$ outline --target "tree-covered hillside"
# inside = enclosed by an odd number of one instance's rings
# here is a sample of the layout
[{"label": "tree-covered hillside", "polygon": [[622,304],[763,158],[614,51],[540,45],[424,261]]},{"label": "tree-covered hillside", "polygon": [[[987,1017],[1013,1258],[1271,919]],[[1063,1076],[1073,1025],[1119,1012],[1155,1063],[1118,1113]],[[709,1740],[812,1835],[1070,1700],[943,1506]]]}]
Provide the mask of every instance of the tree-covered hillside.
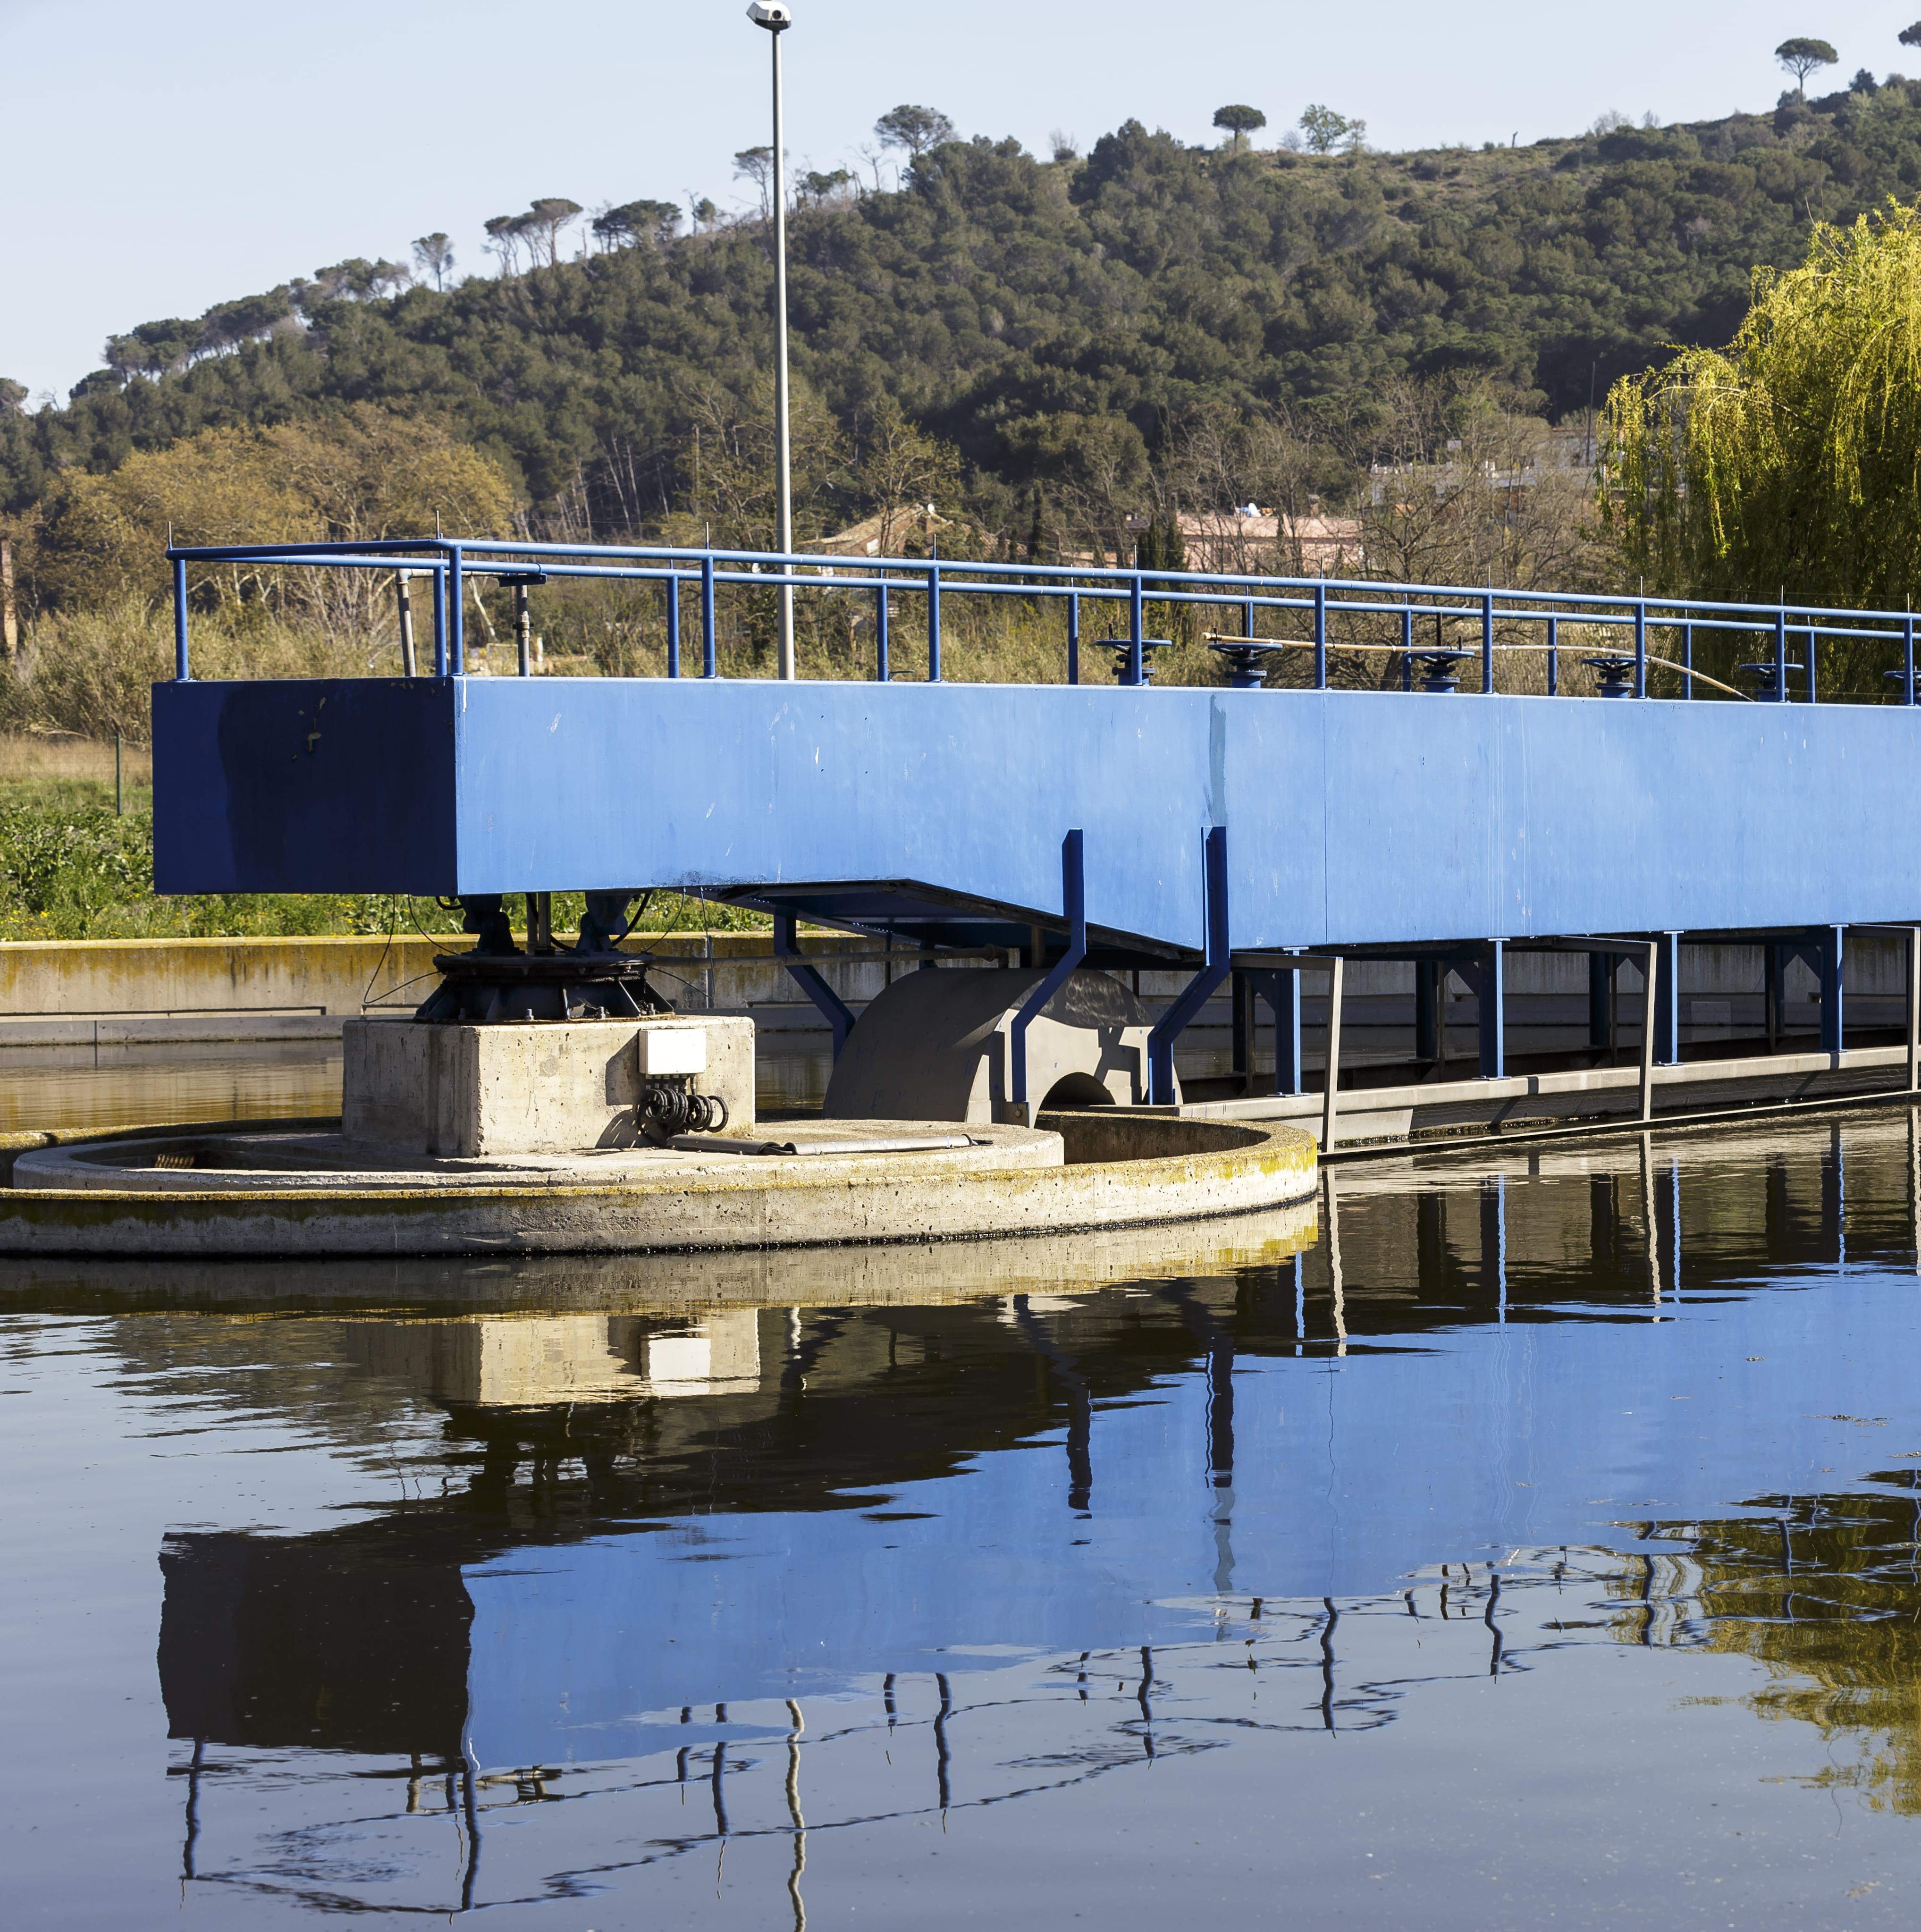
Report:
[{"label": "tree-covered hillside", "polygon": [[[1725,341],[1741,322],[1753,266],[1798,262],[1812,224],[1921,194],[1921,83],[1860,78],[1855,89],[1761,116],[1664,128],[1620,126],[1522,148],[1380,154],[1192,148],[1131,122],[1079,158],[1039,161],[1011,141],[946,142],[919,156],[898,191],[860,194],[829,178],[793,218],[796,369],[820,404],[819,523],[853,506],[832,496],[895,403],[915,424],[959,448],[977,518],[1024,538],[1039,497],[1116,514],[1142,507],[1156,458],[1197,424],[1277,422],[1311,453],[1317,488],[1338,491],[1386,434],[1396,391],[1466,373],[1553,417],[1582,418],[1615,377],[1660,360],[1668,344]],[[772,274],[765,222],[718,223],[685,236],[652,220],[605,227],[606,251],[492,278],[380,293],[381,277],[340,272],[115,339],[118,368],[89,376],[63,410],[0,409],[0,512],[28,517],[70,467],[98,471],[206,428],[273,423],[358,401],[430,415],[502,464],[537,526],[606,537],[712,505],[702,463],[720,460],[763,406]]]}]

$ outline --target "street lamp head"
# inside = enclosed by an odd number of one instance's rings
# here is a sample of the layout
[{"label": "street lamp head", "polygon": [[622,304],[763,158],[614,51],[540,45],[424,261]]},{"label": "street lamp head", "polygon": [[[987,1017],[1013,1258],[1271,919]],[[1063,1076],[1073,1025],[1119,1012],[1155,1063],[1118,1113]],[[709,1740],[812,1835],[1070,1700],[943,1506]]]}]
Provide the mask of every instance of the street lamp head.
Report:
[{"label": "street lamp head", "polygon": [[777,34],[793,25],[792,9],[780,0],[754,0],[747,10],[748,17],[755,24]]}]

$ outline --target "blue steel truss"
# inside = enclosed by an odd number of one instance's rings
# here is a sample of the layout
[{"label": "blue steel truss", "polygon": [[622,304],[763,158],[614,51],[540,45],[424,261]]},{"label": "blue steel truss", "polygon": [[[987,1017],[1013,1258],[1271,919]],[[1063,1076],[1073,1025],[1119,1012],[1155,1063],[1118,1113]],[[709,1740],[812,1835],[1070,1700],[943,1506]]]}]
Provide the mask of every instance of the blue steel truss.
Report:
[{"label": "blue steel truss", "polygon": [[[1588,950],[1602,986],[1620,959],[1659,943],[1659,1056],[1678,1058],[1678,946],[1739,938],[1766,944],[1773,993],[1787,959],[1806,958],[1822,982],[1824,1040],[1839,1048],[1845,929],[1921,922],[1912,828],[1921,820],[1921,728],[1911,614],[968,562],[446,542],[174,550],[178,676],[154,688],[156,883],[163,892],[382,890],[426,895],[680,888],[772,912],[781,953],[842,1040],[853,1019],[799,954],[801,919],[941,946],[1017,948],[1032,965],[1189,965],[1196,976],[1155,1030],[1149,1057],[1155,1090],[1167,1090],[1173,1040],[1230,972],[1282,1021],[1280,1078],[1299,1086],[1299,954],[1414,959],[1422,1013],[1450,972],[1480,994],[1482,1071],[1500,1072],[1505,956],[1532,946]],[[193,570],[233,562],[427,575],[433,595],[433,676],[202,683],[190,675]],[[469,676],[462,616],[470,580],[628,579],[661,585],[672,640],[664,679]],[[875,599],[876,679],[785,682],[718,675],[718,601],[789,583],[802,593]],[[1329,686],[1326,660],[1349,624],[1397,619],[1403,644],[1433,614],[1477,628],[1483,697],[1439,706]],[[988,686],[941,680],[942,598],[1011,596],[1062,605],[1066,685]],[[1611,699],[1495,693],[1494,657],[1524,633],[1552,652],[1568,622],[1617,634]],[[1147,604],[1234,607],[1227,686],[1151,688]],[[1693,633],[1707,628],[1761,637],[1763,703],[1689,703],[1648,695],[1649,665],[1672,664],[1692,696]],[[1839,639],[1881,640],[1896,661],[1896,703],[1815,704],[1821,646]],[[929,644],[926,681],[889,676],[889,603],[922,599]],[[1292,647],[1311,654],[1309,688],[1261,688],[1260,655]],[[701,675],[680,675],[683,593],[697,596]],[[1111,646],[1116,675],[1083,682],[1081,654],[1089,640]],[[1089,605],[1121,620],[1113,638],[1083,636]],[[1304,634],[1290,640],[1259,633],[1284,618]]]}]

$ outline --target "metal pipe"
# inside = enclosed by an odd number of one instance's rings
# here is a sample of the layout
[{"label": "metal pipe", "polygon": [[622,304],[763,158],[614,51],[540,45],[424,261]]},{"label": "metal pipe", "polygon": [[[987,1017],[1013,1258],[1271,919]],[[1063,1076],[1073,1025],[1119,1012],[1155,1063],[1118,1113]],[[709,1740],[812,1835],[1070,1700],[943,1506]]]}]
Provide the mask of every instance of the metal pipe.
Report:
[{"label": "metal pipe", "polygon": [[702,583],[701,615],[703,632],[703,676],[709,680],[718,677],[715,564],[711,550],[701,558]]},{"label": "metal pipe", "polygon": [[[775,396],[778,458],[777,543],[783,556],[793,548],[788,333],[788,308],[781,37],[786,22],[770,22],[772,56],[772,166],[775,280]],[[779,677],[790,682],[796,677],[793,585],[784,581],[779,590]]]},{"label": "metal pipe", "polygon": [[1327,586],[1325,580],[1320,580],[1314,586],[1314,634],[1315,688],[1321,690],[1327,689]]},{"label": "metal pipe", "polygon": [[1915,625],[1911,613],[1905,619],[1904,627],[1904,702],[1909,706],[1914,706],[1917,701],[1915,668]]},{"label": "metal pipe", "polygon": [[1492,694],[1494,690],[1494,598],[1491,590],[1482,593],[1481,606],[1482,694]]},{"label": "metal pipe", "polygon": [[1808,700],[1810,705],[1817,702],[1816,632],[1812,626],[1806,631],[1808,652],[1808,660],[1806,669],[1806,688]]},{"label": "metal pipe", "polygon": [[449,652],[446,572],[437,566],[433,572],[433,611],[435,652],[435,675],[443,679],[448,675]]},{"label": "metal pipe", "polygon": [[877,681],[887,682],[891,680],[889,589],[884,580],[876,591]]},{"label": "metal pipe", "polygon": [[1647,695],[1647,607],[1644,602],[1637,602],[1635,610],[1634,648],[1635,651],[1634,696],[1644,699]]},{"label": "metal pipe", "polygon": [[1787,680],[1786,614],[1785,607],[1776,610],[1775,616],[1775,659],[1773,695],[1777,701],[1788,702]]},{"label": "metal pipe", "polygon": [[1080,606],[1078,592],[1069,592],[1068,596],[1068,614],[1067,680],[1071,686],[1080,684]]},{"label": "metal pipe", "polygon": [[1560,620],[1557,616],[1550,616],[1547,620],[1548,647],[1548,664],[1547,673],[1548,692],[1550,696],[1558,695],[1559,673],[1558,656],[1559,649],[1558,633]]},{"label": "metal pipe", "polygon": [[676,680],[681,676],[681,638],[680,578],[676,574],[668,578],[666,586],[667,650],[667,676]]},{"label": "metal pipe", "polygon": [[1693,667],[1693,625],[1688,623],[1682,625],[1682,658],[1684,668],[1684,696],[1689,700],[1692,700],[1695,694]]},{"label": "metal pipe", "polygon": [[190,670],[185,558],[178,556],[174,560],[172,575],[174,610],[175,676],[177,681],[190,681]]},{"label": "metal pipe", "polygon": [[1401,647],[1402,656],[1402,688],[1404,692],[1411,692],[1413,687],[1413,612],[1410,606],[1404,608],[1401,613]]},{"label": "metal pipe", "polygon": [[515,632],[517,649],[517,674],[523,678],[532,675],[531,609],[529,590],[524,584],[514,586]]}]

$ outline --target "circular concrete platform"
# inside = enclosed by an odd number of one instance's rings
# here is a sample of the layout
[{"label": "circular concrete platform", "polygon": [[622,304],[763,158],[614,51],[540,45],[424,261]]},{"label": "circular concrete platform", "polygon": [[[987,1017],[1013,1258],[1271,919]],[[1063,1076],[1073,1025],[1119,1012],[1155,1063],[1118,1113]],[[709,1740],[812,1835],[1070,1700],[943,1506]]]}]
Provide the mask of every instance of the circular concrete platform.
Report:
[{"label": "circular concrete platform", "polygon": [[146,1130],[96,1137],[64,1136],[15,1154],[11,1190],[0,1192],[0,1253],[154,1257],[707,1252],[989,1238],[1176,1222],[1278,1208],[1311,1196],[1317,1171],[1312,1138],[1293,1129],[1101,1108],[1044,1116],[1038,1128],[890,1121],[788,1123],[757,1129],[747,1150],[611,1149],[575,1155],[448,1162],[380,1155],[328,1132],[254,1127]]}]

